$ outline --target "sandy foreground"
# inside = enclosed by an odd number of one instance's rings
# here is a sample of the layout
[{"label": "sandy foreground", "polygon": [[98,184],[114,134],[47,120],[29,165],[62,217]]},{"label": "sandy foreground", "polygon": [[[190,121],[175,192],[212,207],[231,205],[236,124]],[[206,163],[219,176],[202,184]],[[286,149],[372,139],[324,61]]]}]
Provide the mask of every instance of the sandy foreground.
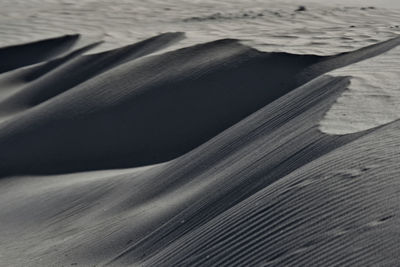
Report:
[{"label": "sandy foreground", "polygon": [[302,3],[304,10],[295,1],[101,1],[21,0],[0,3],[0,180],[0,266],[324,266],[398,266],[400,262],[399,210],[400,176],[400,4],[396,1],[359,1],[324,4],[320,2]]}]

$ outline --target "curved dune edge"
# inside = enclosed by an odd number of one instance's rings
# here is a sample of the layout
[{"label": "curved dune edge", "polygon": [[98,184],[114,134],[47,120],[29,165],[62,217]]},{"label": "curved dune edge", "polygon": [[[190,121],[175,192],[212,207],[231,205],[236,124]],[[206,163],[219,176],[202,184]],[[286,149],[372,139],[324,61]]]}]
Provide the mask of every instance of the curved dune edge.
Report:
[{"label": "curved dune edge", "polygon": [[351,83],[345,93],[340,96],[320,123],[320,130],[329,134],[345,134],[370,129],[375,127],[395,120],[400,119],[400,92],[399,88],[400,66],[397,59],[400,55],[400,47],[396,47],[388,52],[373,58],[335,70],[329,74],[334,76],[347,75],[352,75]]},{"label": "curved dune edge", "polygon": [[[188,85],[198,85],[194,90],[211,94],[215,98],[205,98],[200,104],[207,106],[206,99],[217,99],[217,105],[228,93],[216,94],[215,89],[224,88],[230,69],[223,64],[236,64],[238,74],[250,69],[259,71],[256,76],[245,75],[249,82],[255,76],[270,85],[279,85],[287,91],[274,91],[261,101],[265,88],[254,89],[255,96],[245,98],[250,89],[237,87],[243,110],[231,120],[232,125],[224,124],[206,140],[197,142],[187,153],[182,152],[161,164],[138,168],[46,176],[31,175],[3,177],[0,182],[0,263],[7,265],[52,266],[76,264],[84,266],[96,265],[173,266],[290,265],[344,265],[393,264],[399,261],[395,245],[399,240],[393,232],[398,222],[397,200],[399,163],[398,139],[400,127],[399,121],[366,131],[345,135],[328,135],[318,129],[320,120],[350,83],[350,77],[319,76],[326,71],[373,56],[398,44],[398,39],[345,55],[323,57],[262,53],[228,39],[163,54],[134,59],[104,72],[0,123],[0,147],[7,149],[0,157],[15,156],[15,162],[1,161],[0,170],[9,171],[20,169],[34,173],[48,172],[25,167],[30,158],[23,160],[22,147],[31,151],[37,146],[41,152],[60,158],[67,147],[57,147],[57,154],[48,153],[57,143],[45,133],[65,121],[74,120],[68,126],[77,125],[84,129],[76,120],[88,114],[106,116],[107,127],[118,125],[119,116],[125,114],[119,105],[139,104],[141,112],[146,105],[187,98]],[[265,72],[256,67],[267,66],[270,58],[283,60],[281,69],[291,68],[293,81],[281,84],[287,77],[280,79],[262,78]],[[145,81],[135,91],[119,92],[114,90],[125,84],[133,84],[139,74],[162,72],[155,66],[168,61],[169,70],[158,78]],[[212,114],[233,115],[230,106],[224,105],[222,111],[212,108]],[[207,91],[210,81],[223,83],[221,87],[216,86]],[[39,153],[34,156],[40,169],[44,167]],[[82,138],[95,138],[81,130]],[[195,120],[202,123],[197,129],[211,125],[203,121]],[[136,99],[147,94],[144,104]],[[200,93],[192,103],[203,100]],[[185,81],[184,73],[194,73]],[[110,107],[117,113],[106,114]],[[121,85],[108,90],[107,85]],[[161,94],[162,89],[174,95]],[[179,85],[183,90],[172,91]],[[218,76],[225,69],[226,75]]]},{"label": "curved dune edge", "polygon": [[113,168],[136,167],[169,161],[188,152],[249,115],[287,93],[324,73],[382,53],[398,45],[400,38],[394,39],[354,51],[333,56],[296,55],[284,53],[269,53],[256,50],[229,39],[215,41],[157,55],[142,57],[182,38],[182,33],[166,33],[127,47],[95,55],[75,56],[50,71],[46,71],[31,82],[28,73],[40,73],[44,66],[39,66],[34,69],[3,76],[5,91],[8,83],[24,83],[0,101],[0,146],[4,152],[0,157],[0,174],[49,174]]}]

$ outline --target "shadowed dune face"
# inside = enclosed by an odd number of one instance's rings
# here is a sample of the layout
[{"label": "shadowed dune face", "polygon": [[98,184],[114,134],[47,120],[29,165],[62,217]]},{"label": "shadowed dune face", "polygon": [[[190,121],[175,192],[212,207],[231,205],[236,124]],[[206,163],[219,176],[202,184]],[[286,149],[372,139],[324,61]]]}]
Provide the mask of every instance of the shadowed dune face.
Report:
[{"label": "shadowed dune face", "polygon": [[2,100],[3,121],[0,126],[0,145],[5,153],[1,155],[0,172],[4,174],[43,173],[56,173],[97,169],[141,166],[167,161],[182,155],[269,103],[290,91],[325,72],[369,57],[397,45],[399,38],[370,48],[336,56],[327,57],[261,52],[240,44],[234,40],[221,40],[135,60],[139,56],[155,51],[165,43],[180,38],[181,34],[165,34],[129,47],[96,55],[75,57],[31,82],[25,82],[25,86]]},{"label": "shadowed dune face", "polygon": [[30,43],[22,45],[12,46],[0,48],[0,73],[41,62],[53,58],[61,53],[65,52],[73,46],[78,39],[80,35],[66,35],[66,36]]},{"label": "shadowed dune face", "polygon": [[[399,187],[397,179],[400,170],[399,121],[371,130],[345,135],[329,135],[318,130],[320,120],[351,82],[351,77],[320,75],[326,72],[383,53],[399,44],[399,38],[351,52],[328,57],[261,52],[231,40],[222,40],[155,55],[149,54],[182,37],[174,33],[161,35],[128,47],[99,54],[81,56],[82,50],[75,51],[47,63],[1,74],[0,80],[5,92],[1,101],[0,144],[0,247],[0,266],[19,266],[107,265],[116,266],[204,266],[313,265],[317,266],[382,264],[393,265],[399,261],[397,254],[398,197]],[[163,163],[140,168],[97,171],[87,170],[138,166],[157,162]],[[52,175],[37,174],[73,172],[79,170],[87,172]]]}]

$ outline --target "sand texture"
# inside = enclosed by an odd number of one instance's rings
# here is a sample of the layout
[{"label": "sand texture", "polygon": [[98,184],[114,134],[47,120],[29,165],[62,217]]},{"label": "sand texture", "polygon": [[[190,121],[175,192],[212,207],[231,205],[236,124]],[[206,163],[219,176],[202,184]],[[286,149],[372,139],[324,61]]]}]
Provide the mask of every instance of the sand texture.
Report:
[{"label": "sand texture", "polygon": [[[399,34],[400,11],[383,7],[355,7],[310,5],[303,11],[296,11],[291,2],[253,5],[249,10],[241,1],[219,2],[210,8],[212,1],[202,2],[195,13],[187,10],[187,0],[170,4],[154,1],[134,7],[126,1],[119,0],[117,4],[105,1],[94,2],[42,1],[29,0],[1,3],[0,47],[0,266],[322,266],[398,266],[400,262],[399,208],[400,180],[400,38]],[[173,16],[160,16],[156,22],[149,17],[151,4],[154,14],[175,11]]]}]

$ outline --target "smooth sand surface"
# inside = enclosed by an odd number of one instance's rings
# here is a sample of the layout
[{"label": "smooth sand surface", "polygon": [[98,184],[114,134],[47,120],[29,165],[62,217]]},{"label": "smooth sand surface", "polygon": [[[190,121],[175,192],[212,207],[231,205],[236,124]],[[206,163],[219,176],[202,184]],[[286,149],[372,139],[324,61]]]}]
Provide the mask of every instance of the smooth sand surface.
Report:
[{"label": "smooth sand surface", "polygon": [[307,4],[305,11],[295,11],[297,4],[257,1],[257,5],[239,1],[224,2],[204,1],[197,3],[195,12],[188,8],[194,2],[184,1],[169,2],[153,1],[132,5],[131,1],[40,1],[0,2],[0,43],[5,47],[0,49],[0,266],[397,266],[400,261],[399,244],[400,103],[399,82],[400,37],[398,27],[400,11],[383,7]]}]

